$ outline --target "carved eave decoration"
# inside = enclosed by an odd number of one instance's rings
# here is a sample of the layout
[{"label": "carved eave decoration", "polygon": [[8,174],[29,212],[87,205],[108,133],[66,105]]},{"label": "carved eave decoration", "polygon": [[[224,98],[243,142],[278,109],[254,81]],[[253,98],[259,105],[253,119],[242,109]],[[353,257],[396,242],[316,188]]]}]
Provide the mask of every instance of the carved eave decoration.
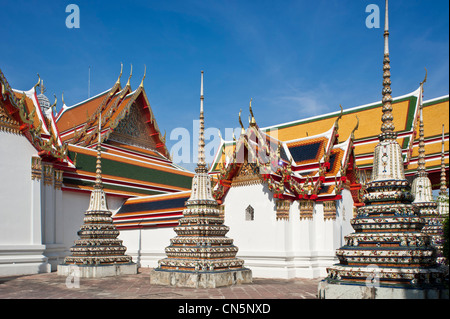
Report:
[{"label": "carved eave decoration", "polygon": [[7,113],[1,106],[0,109],[0,131],[2,131],[15,134],[21,134],[20,126],[18,121],[15,120],[7,114]]},{"label": "carved eave decoration", "polygon": [[[121,112],[116,118],[111,125],[109,130],[102,139],[106,140],[110,136],[119,125],[121,120],[130,114],[132,106],[138,104],[136,103],[141,103],[143,106],[143,111],[146,116],[147,120],[145,122],[147,125],[149,130],[155,131],[151,135],[155,142],[155,149],[166,157],[170,158],[169,152],[166,146],[166,134],[162,135],[160,131],[151,108],[146,94],[144,89],[141,85],[135,92],[130,100]],[[139,102],[138,99],[142,99]]]},{"label": "carved eave decoration", "polygon": [[[35,105],[29,113],[26,106],[26,94],[23,92],[19,101],[15,95],[9,84],[0,69],[0,78],[2,97],[1,105],[3,105],[2,118],[5,118],[4,122],[7,122],[10,129],[17,133],[25,136],[37,150],[40,157],[46,158],[47,161],[53,161],[64,162],[67,158],[67,145],[57,143],[59,142],[57,132],[54,132],[50,125],[43,124],[48,126],[49,138],[43,138],[43,125],[41,120],[36,121],[37,125],[34,124],[37,116]],[[40,82],[40,77],[38,84],[34,86],[34,90]],[[17,132],[17,125],[19,131]]]},{"label": "carved eave decoration", "polygon": [[25,104],[25,94],[23,94],[21,99],[19,102],[19,114],[21,119],[24,124],[22,125],[23,129],[22,130],[29,138],[31,142],[37,149],[41,157],[45,157],[49,159],[55,159],[62,162],[67,158],[68,149],[68,145],[66,144],[59,145],[57,141],[58,137],[51,127],[49,126],[50,137],[48,140],[44,140],[41,135],[42,129],[42,122],[40,122],[36,128],[33,124],[33,119],[35,115],[35,109],[33,109],[31,113],[27,115]]},{"label": "carved eave decoration", "polygon": [[256,163],[252,163],[244,162],[239,171],[237,175],[232,179],[231,184],[232,187],[237,186],[242,186],[259,184],[263,183],[263,179],[259,173],[259,167]]},{"label": "carved eave decoration", "polygon": [[290,208],[292,202],[289,200],[277,200],[276,203],[276,220],[284,220],[288,221],[289,220],[289,216]]},{"label": "carved eave decoration", "polygon": [[[256,122],[252,110],[248,129],[244,130],[241,120],[241,135],[238,140],[233,143],[234,147],[229,155],[225,157],[226,150],[223,146],[217,158],[222,159],[222,163],[217,166],[217,182],[214,188],[215,199],[222,200],[231,186],[246,185],[253,183],[266,183],[274,198],[281,200],[313,202],[320,201],[334,201],[341,198],[342,189],[358,186],[354,181],[355,177],[353,146],[354,133],[358,126],[359,120],[347,141],[339,144],[339,122],[343,114],[342,105],[341,110],[335,121],[328,131],[318,135],[293,141],[282,142],[260,131]],[[301,163],[294,160],[289,148],[297,145],[308,145],[312,142],[321,143],[316,154],[314,154],[314,161],[305,160]],[[305,204],[307,215],[312,214],[313,205]],[[253,164],[251,172],[257,170],[258,174],[242,174],[249,171],[249,163]],[[332,168],[330,161],[332,154],[334,163]]]},{"label": "carved eave decoration", "polygon": [[19,109],[15,106],[19,104],[19,100],[16,97],[8,82],[0,69],[0,75],[1,97],[0,106],[2,106],[1,110],[2,114],[1,113],[2,124],[3,130],[8,130],[12,129],[15,133],[19,134],[22,132],[16,132],[16,126],[20,126],[20,118],[18,114]]}]

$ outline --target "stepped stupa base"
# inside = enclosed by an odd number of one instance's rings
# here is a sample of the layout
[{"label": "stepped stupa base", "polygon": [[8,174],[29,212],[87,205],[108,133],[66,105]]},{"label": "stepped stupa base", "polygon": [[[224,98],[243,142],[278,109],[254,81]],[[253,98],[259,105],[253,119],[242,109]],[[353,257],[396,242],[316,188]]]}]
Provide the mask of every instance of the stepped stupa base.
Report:
[{"label": "stepped stupa base", "polygon": [[250,269],[244,268],[240,269],[219,271],[200,271],[196,272],[152,269],[150,275],[150,284],[157,285],[161,285],[178,287],[201,288],[214,288],[230,286],[240,284],[252,283],[252,273]]},{"label": "stepped stupa base", "polygon": [[448,288],[411,288],[389,287],[370,287],[365,285],[349,284],[344,284],[330,283],[325,279],[319,283],[318,290],[318,298],[321,299],[449,299],[449,292]]},{"label": "stepped stupa base", "polygon": [[137,274],[137,263],[128,263],[126,264],[119,264],[97,265],[84,265],[66,264],[62,264],[57,266],[57,274],[61,276],[74,276],[82,278],[97,278],[114,276],[127,275]]}]

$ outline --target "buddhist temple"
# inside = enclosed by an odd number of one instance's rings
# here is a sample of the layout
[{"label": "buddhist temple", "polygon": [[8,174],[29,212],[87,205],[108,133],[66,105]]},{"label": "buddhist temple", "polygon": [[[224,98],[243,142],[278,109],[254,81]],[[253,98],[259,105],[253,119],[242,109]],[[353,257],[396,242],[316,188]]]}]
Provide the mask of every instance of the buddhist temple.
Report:
[{"label": "buddhist temple", "polygon": [[395,130],[391,92],[389,38],[388,0],[386,0],[386,9],[384,39],[383,84],[383,100],[381,133],[373,155],[374,161],[371,181],[367,183],[363,200],[365,205],[357,209],[357,216],[351,221],[355,231],[346,237],[344,245],[335,251],[340,263],[326,269],[329,275],[319,285],[319,298],[335,299],[362,298],[368,299],[437,298],[448,298],[448,289],[443,288],[444,271],[436,262],[436,249],[432,244],[430,237],[421,230],[427,224],[427,220],[420,215],[420,207],[413,204],[414,198],[409,183],[405,177],[401,150]]},{"label": "buddhist temple", "polygon": [[186,203],[186,207],[183,211],[183,217],[179,219],[179,225],[173,228],[177,236],[171,240],[171,244],[165,250],[168,258],[158,261],[158,267],[152,271],[149,283],[183,287],[206,288],[212,288],[252,282],[252,271],[243,267],[244,260],[236,258],[238,248],[232,244],[234,240],[225,236],[230,229],[223,224],[223,220],[219,215],[218,203],[212,196],[211,183],[206,166],[204,150],[205,143],[204,139],[203,78],[203,71],[201,72],[200,123],[198,153],[198,162],[195,175],[193,179],[191,194]]},{"label": "buddhist temple", "polygon": [[323,275],[326,265],[332,265],[334,261],[334,251],[341,241],[341,237],[351,231],[349,222],[353,214],[353,203],[360,203],[360,188],[354,160],[353,145],[354,133],[358,128],[358,119],[355,115],[352,132],[339,142],[340,113],[325,132],[291,140],[283,141],[266,133],[258,127],[251,100],[249,104],[250,119],[248,129],[243,128],[240,111],[239,118],[242,133],[235,141],[224,141],[210,170],[214,183],[213,193],[219,204],[225,223],[230,226],[230,237],[242,238],[239,255],[252,270],[254,276],[263,277],[288,278],[301,277],[313,278]]},{"label": "buddhist temple", "polygon": [[[50,106],[41,77],[30,90],[13,90],[4,75],[0,72],[2,95],[0,100],[1,120],[1,195],[5,202],[2,212],[2,223],[0,231],[0,249],[4,262],[0,268],[0,275],[26,274],[55,271],[72,252],[70,247],[79,239],[77,233],[84,222],[86,208],[90,207],[91,195],[97,192],[97,169],[98,145],[101,145],[102,192],[107,200],[110,217],[102,216],[107,219],[112,218],[129,198],[167,195],[170,206],[177,205],[177,196],[172,199],[170,195],[189,191],[194,174],[172,162],[165,144],[165,136],[160,132],[144,88],[145,70],[140,85],[133,91],[130,84],[132,70],[125,86],[121,86],[122,69],[119,76],[111,88],[72,106],[67,106],[62,95],[62,107],[59,113],[54,112],[57,100]],[[144,224],[139,227],[158,228],[157,234],[166,233],[165,239],[169,239],[173,225],[164,223]],[[138,262],[142,256],[141,251],[135,251],[137,246],[128,247],[127,238],[123,239],[119,233],[117,240],[123,240],[129,256]],[[159,212],[159,216],[166,218],[172,213]],[[21,200],[13,200],[18,194],[22,194]],[[99,130],[99,118],[102,126]]]},{"label": "buddhist temple", "polygon": [[[42,79],[29,90],[13,90],[5,76],[0,72],[2,95],[0,101],[1,195],[5,204],[1,212],[4,223],[0,224],[0,250],[5,259],[0,271],[3,276],[54,271],[71,252],[95,186],[98,137],[98,121],[101,110],[102,185],[115,226],[129,256],[141,267],[158,267],[158,261],[166,256],[164,248],[173,236],[173,227],[177,226],[191,192],[193,173],[173,163],[165,146],[165,135],[160,132],[142,82],[136,90],[132,90],[129,79],[123,88],[119,77],[111,88],[71,106],[67,106],[63,97],[50,105]],[[363,205],[364,188],[371,176],[376,135],[370,122],[381,112],[382,102],[342,109],[328,114],[262,128],[257,125],[258,102],[247,108],[251,115],[248,128],[237,117],[242,134],[232,141],[223,140],[209,171],[213,186],[212,191],[225,224],[230,227],[229,236],[238,242],[239,250],[236,255],[252,270],[253,276],[285,278],[303,277],[312,278],[327,276],[326,269],[338,261],[335,252],[353,230],[350,221],[356,214],[355,208]],[[438,188],[446,199],[448,178],[448,124],[449,95],[421,102],[424,128],[426,171],[434,191]],[[402,158],[407,180],[412,182],[418,168],[419,150],[419,129],[421,87],[409,94],[393,98],[393,118],[402,150]],[[438,201],[438,209],[448,209],[448,200]],[[56,115],[55,107],[59,101],[63,106]],[[10,201],[18,194],[23,194],[20,201]],[[442,123],[437,120],[444,120],[445,130],[441,131]]]},{"label": "buddhist temple", "polygon": [[[338,261],[335,252],[353,230],[350,221],[356,214],[356,209],[364,205],[363,196],[366,185],[371,179],[374,158],[373,151],[378,139],[373,119],[380,117],[383,105],[381,101],[356,107],[346,108],[327,114],[261,128],[257,124],[257,104],[249,107],[250,118],[247,130],[240,119],[241,135],[231,140],[223,140],[211,166],[210,173],[215,184],[214,193],[226,222],[231,228],[230,233],[233,238],[246,238],[240,245],[239,255],[253,271],[254,276],[284,278],[303,277],[314,278],[328,275],[325,269]],[[440,174],[448,174],[448,132],[444,133],[445,146],[441,157],[441,120],[447,125],[449,108],[448,96],[422,102],[422,85],[417,90],[403,96],[392,98],[394,124],[397,129],[397,139],[401,147],[401,161],[407,181],[412,182],[418,169],[419,151],[419,121],[421,108],[426,128],[424,132],[426,170],[433,190],[439,189]],[[273,234],[269,240],[267,233]]]},{"label": "buddhist temple", "polygon": [[[158,262],[170,257],[164,249],[174,236],[175,228],[183,238],[180,222],[187,223],[186,202],[191,198],[194,173],[172,161],[166,142],[166,128],[159,128],[152,104],[152,95],[144,87],[146,67],[137,87],[132,89],[131,80],[137,69],[130,66],[128,77],[122,80],[123,66],[117,76],[111,79],[110,85],[86,99],[67,106],[63,92],[54,92],[45,78],[29,79],[29,87],[20,89],[8,81],[20,75],[0,73],[0,198],[2,202],[0,213],[0,277],[56,271],[73,254],[72,247],[84,249],[83,240],[78,234],[80,226],[90,228],[89,220],[112,218],[115,246],[126,248],[126,255],[139,267],[159,267]],[[372,122],[384,113],[385,101],[369,101],[363,105],[339,105],[339,100],[334,103],[332,112],[307,118],[293,118],[289,123],[280,123],[274,114],[271,126],[260,127],[261,102],[250,98],[241,102],[243,111],[234,110],[239,136],[223,138],[208,171],[213,199],[218,203],[206,209],[220,211],[218,216],[201,216],[201,220],[210,222],[210,217],[219,227],[229,227],[227,243],[234,242],[239,249],[232,247],[229,258],[243,260],[246,268],[251,269],[253,277],[274,278],[315,278],[328,276],[327,270],[339,261],[336,251],[347,241],[347,236],[353,232],[352,220],[367,203],[367,192],[380,160],[375,157],[374,149],[379,145],[379,127]],[[407,94],[391,97],[391,122],[395,128],[398,156],[397,168],[403,167],[403,174],[395,176],[411,185],[420,175],[426,175],[432,190],[439,193],[437,207],[440,217],[448,215],[449,147],[449,94],[423,100],[424,83]],[[101,148],[101,186],[109,212],[86,218],[86,208],[90,207],[92,194],[98,194],[97,162],[99,144]],[[435,207],[429,197],[421,205],[411,192],[410,205]],[[426,232],[438,229],[429,223],[420,230]],[[171,258],[179,247],[175,246],[169,249]],[[247,113],[250,117],[247,125],[241,120]],[[425,194],[423,187],[417,193]]]},{"label": "buddhist temple", "polygon": [[[0,253],[2,257],[2,262],[0,266],[0,275],[11,275],[50,272],[52,267],[48,261],[51,254],[50,244],[55,233],[50,234],[51,223],[55,221],[54,204],[61,201],[62,173],[64,169],[73,169],[73,165],[68,159],[68,145],[61,143],[53,112],[57,99],[50,106],[47,98],[43,99],[44,89],[41,78],[30,90],[16,90],[12,88],[0,69],[1,98],[0,103],[0,174],[2,182],[0,184],[0,195],[4,203],[1,210],[0,237]],[[45,106],[48,112],[43,112],[38,100],[46,101]],[[39,100],[37,93],[41,89]]]}]

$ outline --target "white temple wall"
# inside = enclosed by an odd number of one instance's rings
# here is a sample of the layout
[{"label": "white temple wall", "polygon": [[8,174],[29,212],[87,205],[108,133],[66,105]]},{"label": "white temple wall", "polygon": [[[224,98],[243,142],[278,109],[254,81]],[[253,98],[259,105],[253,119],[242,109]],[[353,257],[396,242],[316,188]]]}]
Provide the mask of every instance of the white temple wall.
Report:
[{"label": "white temple wall", "polygon": [[[275,201],[266,184],[231,187],[224,200],[225,210],[225,225],[229,226],[230,230],[226,237],[234,238],[234,243],[239,249],[237,256],[245,260],[245,266],[251,269],[254,277],[275,278],[314,278],[326,276],[326,268],[336,263],[335,250],[341,246],[344,236],[353,231],[350,224],[352,213],[353,202],[350,192],[344,189],[342,193],[342,199],[337,202],[337,212],[335,220],[324,220],[323,205],[320,201],[316,203],[312,219],[300,219],[299,201],[293,202],[290,208],[289,220],[276,220],[276,212]],[[245,210],[250,204],[254,209],[254,220],[250,221],[245,219]],[[345,211],[345,219],[343,215]]]},{"label": "white temple wall", "polygon": [[40,181],[31,179],[31,159],[37,152],[23,135],[0,132],[0,177],[2,181],[0,185],[0,198],[2,205],[0,212],[0,276],[31,274],[51,271],[47,259],[43,254],[45,247],[42,243],[41,196]]},{"label": "white temple wall", "polygon": [[[272,197],[272,193],[268,189],[266,185],[258,184],[254,185],[231,187],[226,196],[224,204],[225,208],[225,215],[224,224],[230,227],[230,230],[226,236],[234,239],[234,243],[239,249],[238,256],[244,254],[251,253],[256,256],[263,252],[267,254],[278,254],[279,251],[284,251],[286,243],[286,221],[276,221],[275,208],[275,202]],[[252,206],[254,210],[254,220],[246,220],[246,208]]]},{"label": "white temple wall", "polygon": [[[0,213],[0,276],[38,273],[55,270],[57,265],[63,262],[65,256],[70,255],[70,249],[78,237],[77,233],[83,223],[84,213],[89,205],[90,193],[57,190],[53,184],[44,186],[44,173],[40,179],[31,180],[31,157],[37,153],[24,136],[0,132],[1,143],[0,148],[0,198],[3,204]],[[300,220],[298,200],[291,205],[289,220],[276,220],[275,199],[265,183],[231,188],[225,198],[225,224],[231,228],[227,236],[234,239],[234,243],[239,249],[237,256],[244,259],[246,267],[252,269],[254,277],[279,278],[289,278],[300,277],[313,278],[326,275],[325,268],[336,262],[334,250],[341,246],[345,235],[353,231],[350,225],[353,201],[348,190],[342,190],[343,199],[337,203],[338,212],[335,220],[323,221],[323,207],[321,203],[316,204],[313,219]],[[158,260],[166,257],[164,249],[170,244],[170,239],[176,235],[172,227],[128,230],[121,230],[119,237],[127,248],[127,254],[132,256],[134,261],[142,267],[156,267]],[[114,214],[123,203],[123,198],[107,195],[107,204]],[[246,209],[250,204],[254,210],[254,220],[246,220]],[[345,210],[345,217],[341,216]]]},{"label": "white temple wall", "polygon": [[138,267],[147,267],[154,268],[158,266],[158,260],[160,260],[167,257],[165,253],[165,248],[170,245],[170,239],[175,237],[177,235],[171,226],[166,228],[149,228],[125,230],[125,229],[120,230],[119,238],[123,241],[123,245],[127,247],[126,254],[132,256],[134,262],[138,263]]},{"label": "white temple wall", "polygon": [[339,208],[338,210],[339,214],[338,218],[340,222],[338,227],[341,227],[340,232],[340,242],[334,241],[335,245],[333,248],[334,251],[344,245],[345,241],[344,242],[345,237],[354,231],[353,227],[352,227],[350,222],[353,217],[353,199],[351,194],[349,190],[344,189],[341,194],[343,199],[339,203]]},{"label": "white temple wall", "polygon": [[[61,201],[62,193],[60,189],[56,190],[53,184],[47,185],[41,182],[41,197],[42,223],[43,244],[46,246],[44,253],[49,260],[52,270],[55,270],[60,257],[59,255],[64,251],[64,247],[62,244],[61,230],[63,230],[62,205]],[[46,163],[42,164],[46,166]],[[57,234],[59,235],[57,239]]]}]

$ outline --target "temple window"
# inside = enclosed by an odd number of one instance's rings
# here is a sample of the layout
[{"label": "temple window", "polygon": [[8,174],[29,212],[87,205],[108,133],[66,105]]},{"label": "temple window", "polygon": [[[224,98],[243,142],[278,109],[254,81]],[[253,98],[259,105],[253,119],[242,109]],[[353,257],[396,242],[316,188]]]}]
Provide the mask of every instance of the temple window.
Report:
[{"label": "temple window", "polygon": [[246,208],[245,213],[245,219],[246,221],[250,221],[254,220],[254,208],[250,205]]}]

